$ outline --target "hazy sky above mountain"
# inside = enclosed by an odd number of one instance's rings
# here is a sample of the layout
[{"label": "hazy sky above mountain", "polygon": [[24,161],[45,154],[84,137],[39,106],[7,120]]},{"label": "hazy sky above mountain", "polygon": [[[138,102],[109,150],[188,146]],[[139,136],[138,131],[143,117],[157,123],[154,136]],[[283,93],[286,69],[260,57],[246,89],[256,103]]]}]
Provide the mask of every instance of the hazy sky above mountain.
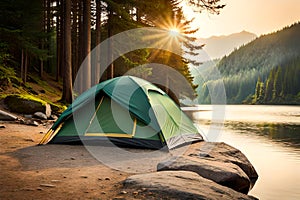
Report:
[{"label": "hazy sky above mountain", "polygon": [[185,7],[185,11],[189,17],[196,17],[193,23],[193,27],[198,27],[200,28],[197,34],[198,37],[209,37],[213,35],[227,35],[233,33],[240,32],[244,30],[254,33],[257,35],[266,34],[280,29],[288,25],[290,25],[300,20],[300,0],[220,0],[226,5],[219,15],[213,15],[206,12],[199,14],[192,14],[191,10]]}]

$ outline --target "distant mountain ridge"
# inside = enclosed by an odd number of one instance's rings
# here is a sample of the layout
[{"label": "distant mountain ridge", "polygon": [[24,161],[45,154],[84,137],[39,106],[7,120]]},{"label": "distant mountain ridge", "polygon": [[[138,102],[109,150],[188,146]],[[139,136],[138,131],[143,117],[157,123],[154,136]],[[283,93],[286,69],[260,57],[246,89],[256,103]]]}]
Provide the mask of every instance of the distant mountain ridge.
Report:
[{"label": "distant mountain ridge", "polygon": [[212,59],[222,58],[223,56],[228,55],[235,49],[243,45],[248,43],[258,37],[254,34],[246,31],[242,31],[242,32],[230,34],[231,35],[214,36],[207,38],[199,38],[198,41],[200,44],[204,44],[205,45],[203,49],[209,56]]},{"label": "distant mountain ridge", "polygon": [[217,87],[220,82],[224,83],[228,103],[243,103],[243,102],[259,104],[300,104],[300,28],[300,21],[279,31],[270,34],[264,35],[241,47],[235,50],[229,55],[222,58],[216,65],[221,77],[216,77],[211,80],[205,80],[198,77],[195,71],[200,71],[210,77],[214,77],[211,65],[207,67],[207,63],[190,71],[195,75],[195,84],[199,84],[198,91],[198,103],[210,103],[210,92],[208,88],[212,90]]}]

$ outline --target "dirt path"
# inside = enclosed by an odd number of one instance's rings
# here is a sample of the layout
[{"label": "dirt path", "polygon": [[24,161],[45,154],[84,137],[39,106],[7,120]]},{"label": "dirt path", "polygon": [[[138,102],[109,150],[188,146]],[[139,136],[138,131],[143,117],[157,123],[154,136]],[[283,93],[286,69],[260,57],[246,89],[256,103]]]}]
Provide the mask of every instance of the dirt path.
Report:
[{"label": "dirt path", "polygon": [[90,155],[83,146],[48,145],[42,146],[36,146],[49,127],[41,126],[36,127],[10,123],[0,124],[6,126],[0,129],[0,189],[0,199],[95,199],[128,199],[128,194],[122,191],[122,182],[129,174],[111,169],[102,164]]}]

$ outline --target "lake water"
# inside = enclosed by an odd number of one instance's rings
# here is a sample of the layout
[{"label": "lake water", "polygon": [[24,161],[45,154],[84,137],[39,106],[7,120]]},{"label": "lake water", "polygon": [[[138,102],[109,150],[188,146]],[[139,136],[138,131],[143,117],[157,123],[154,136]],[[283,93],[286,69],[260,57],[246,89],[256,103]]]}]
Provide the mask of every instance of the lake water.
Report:
[{"label": "lake water", "polygon": [[198,105],[200,106],[184,108],[184,110],[191,111],[190,113],[208,141],[222,141],[241,150],[247,157],[254,166],[260,176],[250,194],[261,199],[280,200],[284,199],[293,200],[300,200],[300,106],[276,106],[254,105],[228,105],[224,106]]}]

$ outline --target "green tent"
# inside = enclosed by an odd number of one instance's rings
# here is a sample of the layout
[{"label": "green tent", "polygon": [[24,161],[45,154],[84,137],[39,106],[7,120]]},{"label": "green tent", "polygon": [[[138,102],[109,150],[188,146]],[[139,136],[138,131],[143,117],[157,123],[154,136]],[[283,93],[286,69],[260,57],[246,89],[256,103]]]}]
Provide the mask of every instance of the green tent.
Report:
[{"label": "green tent", "polygon": [[170,149],[192,142],[203,140],[201,135],[191,121],[165,92],[152,84],[140,78],[129,76],[123,76],[108,80],[96,85],[79,96],[61,115],[39,144],[54,143],[58,144],[89,143],[98,144],[108,140],[114,144],[129,147],[159,149],[166,146]]}]

